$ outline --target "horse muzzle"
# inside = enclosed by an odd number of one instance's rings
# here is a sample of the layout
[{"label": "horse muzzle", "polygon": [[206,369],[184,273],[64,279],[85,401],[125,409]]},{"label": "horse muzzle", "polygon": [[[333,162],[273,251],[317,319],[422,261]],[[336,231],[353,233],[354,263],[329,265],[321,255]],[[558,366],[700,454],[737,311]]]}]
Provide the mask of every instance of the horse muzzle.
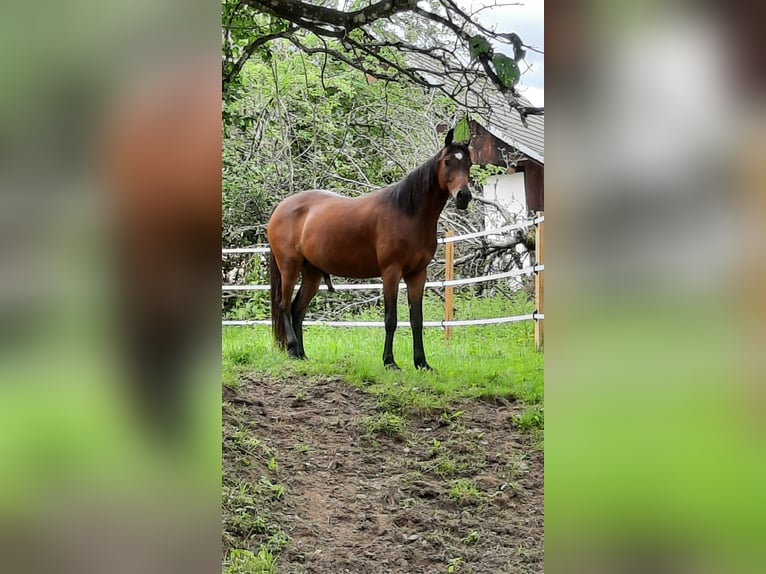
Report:
[{"label": "horse muzzle", "polygon": [[463,210],[467,209],[468,205],[472,198],[472,195],[469,189],[466,187],[460,189],[455,196],[455,202],[457,208]]}]

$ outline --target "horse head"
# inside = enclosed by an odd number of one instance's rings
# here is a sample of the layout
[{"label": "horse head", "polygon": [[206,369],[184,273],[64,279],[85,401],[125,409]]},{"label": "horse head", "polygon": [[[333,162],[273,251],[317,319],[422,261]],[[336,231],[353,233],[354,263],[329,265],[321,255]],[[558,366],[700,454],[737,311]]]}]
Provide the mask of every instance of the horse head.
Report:
[{"label": "horse head", "polygon": [[472,164],[470,153],[467,143],[457,143],[453,142],[454,129],[450,129],[445,140],[445,146],[440,156],[439,163],[439,178],[440,186],[447,191],[454,200],[458,209],[465,210],[473,196],[469,187],[470,171]]}]

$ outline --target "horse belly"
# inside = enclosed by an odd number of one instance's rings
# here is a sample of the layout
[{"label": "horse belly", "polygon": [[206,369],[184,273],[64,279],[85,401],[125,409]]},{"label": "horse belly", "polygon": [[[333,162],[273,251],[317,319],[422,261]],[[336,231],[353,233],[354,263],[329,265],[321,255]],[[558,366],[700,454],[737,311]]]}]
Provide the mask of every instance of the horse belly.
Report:
[{"label": "horse belly", "polygon": [[306,260],[326,273],[343,277],[366,278],[379,276],[380,272],[374,239],[364,223],[357,218],[351,218],[335,215],[331,219],[312,214],[306,218],[301,237],[301,250]]}]

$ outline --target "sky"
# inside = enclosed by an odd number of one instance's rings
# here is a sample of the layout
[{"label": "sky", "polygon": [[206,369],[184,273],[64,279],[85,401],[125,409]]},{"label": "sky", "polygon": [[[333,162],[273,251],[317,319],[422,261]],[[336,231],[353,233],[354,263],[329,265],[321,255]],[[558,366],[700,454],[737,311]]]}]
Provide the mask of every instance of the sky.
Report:
[{"label": "sky", "polygon": [[[514,32],[519,35],[525,44],[544,50],[544,0],[520,0],[518,5],[493,6],[496,2],[492,0],[464,0],[460,3],[471,11],[486,7],[477,17],[480,23],[487,27],[496,26],[498,32]],[[526,69],[523,61],[521,66],[522,72],[521,81],[517,87],[520,92],[535,105],[544,106],[544,69],[543,56],[528,50],[525,60],[530,69]],[[501,45],[495,48],[512,56],[512,47]],[[502,0],[497,1],[502,4]]]}]

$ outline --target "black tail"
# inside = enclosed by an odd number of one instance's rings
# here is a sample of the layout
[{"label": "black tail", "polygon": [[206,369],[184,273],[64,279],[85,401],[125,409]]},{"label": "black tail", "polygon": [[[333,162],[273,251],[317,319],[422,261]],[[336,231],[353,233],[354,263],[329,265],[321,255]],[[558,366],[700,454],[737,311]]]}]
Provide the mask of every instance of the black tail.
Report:
[{"label": "black tail", "polygon": [[287,345],[287,334],[285,329],[281,307],[281,297],[282,281],[281,274],[273,254],[270,257],[270,267],[269,271],[270,277],[270,298],[271,306],[272,328],[274,338],[278,346],[285,349]]}]

